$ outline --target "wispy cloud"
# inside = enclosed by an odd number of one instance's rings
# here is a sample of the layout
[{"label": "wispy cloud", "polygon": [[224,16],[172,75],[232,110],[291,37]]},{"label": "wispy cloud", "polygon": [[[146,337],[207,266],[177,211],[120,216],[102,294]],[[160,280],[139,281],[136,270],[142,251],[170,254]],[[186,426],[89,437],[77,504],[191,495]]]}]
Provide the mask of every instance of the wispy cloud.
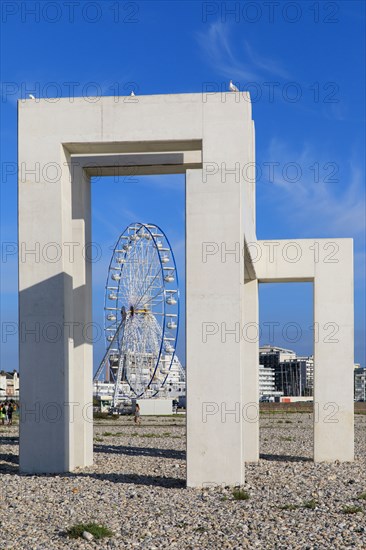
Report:
[{"label": "wispy cloud", "polygon": [[273,58],[267,56],[263,56],[256,52],[248,42],[249,41],[245,41],[244,44],[246,53],[251,63],[266,73],[286,79],[290,78],[289,72],[284,68],[282,66],[281,62]]},{"label": "wispy cloud", "polygon": [[93,216],[100,226],[104,227],[115,239],[125,227],[121,228],[120,221],[122,219],[127,219],[132,221],[130,222],[135,222],[139,221],[139,216],[133,211],[127,208],[111,202],[107,212],[105,211],[102,212],[96,207],[93,208]]},{"label": "wispy cloud", "polygon": [[271,75],[286,78],[290,78],[289,74],[278,60],[262,55],[254,49],[252,45],[247,41],[233,40],[233,27],[226,23],[216,22],[211,24],[206,32],[199,32],[196,36],[204,57],[220,76],[238,81],[257,81],[265,76]]},{"label": "wispy cloud", "polygon": [[[264,162],[277,163],[278,168],[273,170],[273,177],[269,183],[273,185],[277,196],[277,202],[279,210],[286,210],[290,207],[292,211],[296,210],[296,222],[301,232],[313,234],[317,233],[321,235],[325,233],[330,236],[364,236],[366,228],[364,175],[361,165],[354,156],[350,155],[350,158],[339,166],[337,162],[329,163],[329,159],[321,159],[319,154],[310,145],[304,145],[300,151],[295,151],[285,142],[276,138],[271,140]],[[285,167],[289,167],[292,162],[300,171],[299,181],[294,182],[294,172],[287,178]],[[284,201],[278,196],[279,191],[287,196]]]}]

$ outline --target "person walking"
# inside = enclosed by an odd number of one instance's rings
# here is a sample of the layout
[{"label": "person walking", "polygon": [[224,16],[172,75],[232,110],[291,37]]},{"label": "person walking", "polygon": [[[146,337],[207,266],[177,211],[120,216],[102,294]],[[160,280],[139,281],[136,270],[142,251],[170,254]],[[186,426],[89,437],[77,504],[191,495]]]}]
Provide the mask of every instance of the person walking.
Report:
[{"label": "person walking", "polygon": [[8,410],[7,409],[8,424],[11,425],[12,425],[12,419],[14,410],[13,407],[12,403],[9,403]]},{"label": "person walking", "polygon": [[140,407],[138,403],[136,403],[135,408],[134,416],[134,420],[135,424],[136,424],[140,425],[141,423],[140,411]]},{"label": "person walking", "polygon": [[1,406],[1,418],[2,424],[3,426],[6,422],[7,415],[7,411],[5,403],[4,402]]}]

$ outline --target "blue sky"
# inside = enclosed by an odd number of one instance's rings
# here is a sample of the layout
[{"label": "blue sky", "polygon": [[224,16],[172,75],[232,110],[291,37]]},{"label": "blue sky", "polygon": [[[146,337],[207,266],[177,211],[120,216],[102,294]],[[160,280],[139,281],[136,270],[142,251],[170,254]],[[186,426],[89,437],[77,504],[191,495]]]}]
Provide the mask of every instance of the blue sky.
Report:
[{"label": "blue sky", "polygon": [[[365,366],[365,128],[365,3],[356,1],[336,2],[282,2],[271,11],[267,2],[106,2],[75,2],[72,7],[66,2],[2,2],[1,66],[2,96],[1,152],[3,171],[1,187],[1,238],[3,242],[15,242],[17,238],[16,175],[4,174],[4,163],[16,163],[17,120],[16,101],[31,92],[38,97],[68,96],[71,88],[77,96],[98,92],[103,95],[128,94],[133,86],[137,94],[200,92],[209,84],[224,90],[232,78],[241,89],[251,91],[256,128],[257,182],[257,238],[353,237],[355,242],[355,359]],[[100,320],[109,250],[124,227],[134,220],[149,220],[161,225],[170,239],[176,252],[182,286],[184,281],[184,179],[178,177],[138,178],[137,182],[117,182],[106,179],[93,183],[93,239],[101,243],[104,255],[94,270],[93,303],[94,319]],[[311,353],[312,285],[267,285],[260,290],[260,321],[280,323],[273,343],[296,349],[300,354]],[[17,322],[17,265],[15,255],[1,265],[1,322]],[[1,368],[17,368],[17,338],[2,336]],[[298,342],[282,336],[288,322],[297,323],[303,331]],[[261,342],[270,340],[265,326]],[[178,350],[183,354],[183,332]],[[95,346],[96,357],[101,351],[101,343]]]}]

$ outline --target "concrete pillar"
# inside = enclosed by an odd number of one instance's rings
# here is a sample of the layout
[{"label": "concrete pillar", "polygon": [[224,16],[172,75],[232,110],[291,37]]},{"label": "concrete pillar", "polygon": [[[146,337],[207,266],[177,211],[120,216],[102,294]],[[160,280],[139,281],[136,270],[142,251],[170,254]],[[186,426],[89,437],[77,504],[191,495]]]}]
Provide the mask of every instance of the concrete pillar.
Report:
[{"label": "concrete pillar", "polygon": [[259,329],[258,306],[258,281],[254,279],[245,281],[244,290],[244,325],[243,334],[244,342],[243,383],[243,454],[245,462],[257,462],[259,459]]},{"label": "concrete pillar", "polygon": [[54,162],[60,166],[60,148],[55,149],[51,147],[38,151],[36,144],[32,146],[26,141],[27,133],[20,131],[19,156],[24,162],[24,168],[19,174],[19,219],[18,223],[19,241],[19,308],[20,330],[19,344],[20,376],[20,471],[27,473],[50,473],[68,471],[72,453],[68,418],[69,386],[68,374],[73,369],[73,341],[65,327],[71,327],[73,320],[73,290],[72,265],[62,249],[62,242],[72,242],[71,219],[71,186],[65,170],[58,181],[50,181],[50,175],[43,169],[46,164]]},{"label": "concrete pillar", "polygon": [[239,274],[240,265],[221,261],[221,251],[211,256],[205,256],[229,238],[231,243],[240,238],[238,229],[239,223],[234,214],[238,196],[234,189],[225,196],[225,211],[218,207],[224,198],[220,196],[224,191],[221,181],[203,184],[201,171],[188,171],[186,182],[186,282],[187,394],[187,486],[192,487],[217,484],[240,485],[244,482],[244,468],[242,450],[242,357],[240,338],[242,291]]},{"label": "concrete pillar", "polygon": [[222,103],[208,100],[203,106],[203,126],[202,171],[187,171],[186,182],[186,246],[187,390],[187,485],[192,487],[212,484],[241,485],[244,480],[243,431],[242,425],[244,341],[242,337],[244,314],[244,222],[252,206],[248,204],[245,169],[252,160],[252,149],[253,129],[250,104],[237,102],[238,96],[229,94],[222,97]]},{"label": "concrete pillar", "polygon": [[70,157],[64,149],[50,139],[42,147],[30,146],[27,133],[20,126],[19,155],[21,168],[19,172],[19,304],[20,330],[19,347],[21,375],[20,394],[21,409],[20,420],[20,470],[25,473],[48,473],[67,472],[78,466],[92,465],[92,343],[85,340],[92,337],[90,328],[91,318],[91,263],[84,259],[86,245],[90,240],[90,183],[77,168],[71,169]]},{"label": "concrete pillar", "polygon": [[74,321],[73,340],[73,368],[69,377],[69,392],[70,398],[74,405],[72,411],[70,406],[69,431],[70,444],[73,448],[70,458],[70,469],[87,466],[93,464],[93,416],[92,397],[93,359],[93,339],[96,335],[95,330],[101,335],[102,327],[98,327],[94,330],[92,322],[92,263],[100,253],[97,246],[92,243],[91,232],[91,185],[90,178],[77,162],[72,162],[72,217],[73,253],[72,259],[73,277],[73,317]]},{"label": "concrete pillar", "polygon": [[315,263],[314,294],[314,315],[315,331],[314,354],[314,458],[315,462],[330,461],[354,461],[354,394],[353,382],[354,359],[353,262],[353,243],[351,239],[340,239],[326,243],[326,255]]}]

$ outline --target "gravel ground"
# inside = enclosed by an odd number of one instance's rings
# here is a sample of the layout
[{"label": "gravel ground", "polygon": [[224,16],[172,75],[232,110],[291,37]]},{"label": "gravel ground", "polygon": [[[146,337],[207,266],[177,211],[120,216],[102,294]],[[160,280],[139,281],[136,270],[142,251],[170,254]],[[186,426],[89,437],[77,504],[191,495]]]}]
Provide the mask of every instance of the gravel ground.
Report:
[{"label": "gravel ground", "polygon": [[[143,418],[143,426],[137,427],[127,418],[97,422],[95,426],[95,465],[72,474],[51,476],[25,476],[18,473],[18,450],[17,427],[0,427],[0,550],[10,549],[139,548],[214,549],[218,548],[303,549],[366,549],[366,500],[357,498],[362,493],[366,493],[366,415],[356,415],[356,462],[343,464],[314,464],[310,459],[312,447],[312,420],[308,413],[264,415],[261,419],[261,459],[259,463],[247,466],[245,490],[250,494],[249,500],[234,500],[232,489],[215,489],[203,490],[185,489],[185,418]],[[93,522],[108,526],[114,533],[113,538],[90,542],[66,537],[65,530],[74,524]],[[345,506],[356,506],[362,509],[356,513],[345,513]],[[314,509],[304,506],[313,500]]]}]

